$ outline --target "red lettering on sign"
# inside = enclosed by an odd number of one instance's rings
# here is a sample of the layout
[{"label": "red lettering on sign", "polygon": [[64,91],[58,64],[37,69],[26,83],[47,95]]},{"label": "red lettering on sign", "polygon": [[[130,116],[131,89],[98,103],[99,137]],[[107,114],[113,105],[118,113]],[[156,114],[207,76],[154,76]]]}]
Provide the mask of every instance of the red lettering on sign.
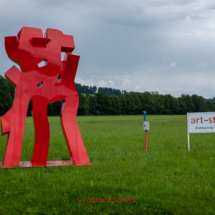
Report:
[{"label": "red lettering on sign", "polygon": [[205,119],[201,116],[200,118],[196,118],[195,120],[195,118],[191,118],[191,124],[198,124],[199,122],[203,124],[205,122],[203,121],[211,123],[215,123],[215,115],[213,118]]}]

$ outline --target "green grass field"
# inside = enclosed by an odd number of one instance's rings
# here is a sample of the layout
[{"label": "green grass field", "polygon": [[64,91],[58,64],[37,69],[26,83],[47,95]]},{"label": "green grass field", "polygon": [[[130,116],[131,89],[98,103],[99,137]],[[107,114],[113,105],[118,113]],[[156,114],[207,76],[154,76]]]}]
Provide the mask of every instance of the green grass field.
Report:
[{"label": "green grass field", "polygon": [[[148,152],[144,150],[143,116],[79,116],[78,121],[83,140],[91,162],[92,166],[76,166],[24,168],[8,169],[0,169],[0,214],[109,214],[113,213],[120,214],[215,214],[215,176],[214,172],[215,148],[215,134],[191,134],[191,153],[187,149],[187,129],[186,116],[147,116],[147,121],[150,121],[150,130],[148,134]],[[51,134],[50,149],[48,160],[69,159],[69,155],[61,129],[59,117],[49,117]],[[32,118],[28,117],[26,121],[26,126],[23,143],[22,160],[30,160],[34,141],[34,130]],[[0,137],[0,162],[3,159],[7,136]],[[83,202],[88,199],[97,198],[101,199],[110,198],[112,202],[102,203]],[[113,202],[121,199],[132,199],[132,202]],[[83,200],[78,202],[78,197]],[[133,200],[137,199],[136,204]]]}]

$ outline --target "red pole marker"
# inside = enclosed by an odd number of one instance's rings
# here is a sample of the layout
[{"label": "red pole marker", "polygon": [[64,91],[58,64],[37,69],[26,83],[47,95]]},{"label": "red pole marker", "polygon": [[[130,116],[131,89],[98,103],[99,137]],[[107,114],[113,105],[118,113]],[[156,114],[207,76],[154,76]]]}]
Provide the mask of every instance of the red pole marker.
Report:
[{"label": "red pole marker", "polygon": [[147,131],[145,131],[145,151],[147,151]]}]

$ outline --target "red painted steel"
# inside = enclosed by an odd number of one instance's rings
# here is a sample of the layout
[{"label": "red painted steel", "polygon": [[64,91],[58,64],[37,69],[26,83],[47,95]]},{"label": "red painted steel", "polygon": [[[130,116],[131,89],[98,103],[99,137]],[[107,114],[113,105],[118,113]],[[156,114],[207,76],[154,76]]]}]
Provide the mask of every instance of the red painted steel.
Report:
[{"label": "red painted steel", "polygon": [[[7,133],[8,137],[4,160],[2,164],[2,168],[9,168],[20,165],[20,161],[22,146],[25,122],[29,101],[31,98],[33,101],[33,108],[32,108],[35,130],[35,139],[34,148],[31,161],[27,166],[48,166],[47,156],[48,155],[50,136],[49,124],[47,116],[47,109],[48,103],[64,100],[60,115],[62,128],[70,155],[71,159],[70,163],[72,162],[76,165],[91,165],[78,127],[76,118],[79,101],[79,98],[74,86],[74,81],[79,61],[79,56],[71,53],[75,47],[72,35],[64,35],[61,31],[47,28],[44,39],[40,28],[23,27],[19,32],[17,36],[5,37],[5,45],[6,51],[10,59],[11,59],[21,67],[21,72],[17,67],[13,66],[5,73],[7,79],[16,89],[13,106],[1,119],[2,127],[2,135]],[[64,60],[61,62],[61,52],[66,52]],[[38,64],[43,61],[47,62],[45,66],[39,67]],[[53,162],[51,166],[58,166],[60,161]]]},{"label": "red painted steel", "polygon": [[147,131],[145,131],[145,151],[147,151]]}]

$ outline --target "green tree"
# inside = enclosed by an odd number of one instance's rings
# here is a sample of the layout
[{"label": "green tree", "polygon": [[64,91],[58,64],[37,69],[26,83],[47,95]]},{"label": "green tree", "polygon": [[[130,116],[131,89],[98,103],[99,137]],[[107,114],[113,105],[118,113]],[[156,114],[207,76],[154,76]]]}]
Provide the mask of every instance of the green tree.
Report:
[{"label": "green tree", "polygon": [[127,115],[134,115],[136,113],[135,98],[133,98],[137,95],[134,93],[126,93],[124,94],[126,103],[126,107],[125,111]]},{"label": "green tree", "polygon": [[172,97],[171,98],[171,104],[170,102],[171,106],[170,111],[172,115],[175,114],[179,114],[180,112],[180,104],[178,98]]},{"label": "green tree", "polygon": [[212,103],[213,107],[213,111],[215,111],[215,101],[214,99]]},{"label": "green tree", "polygon": [[215,110],[214,109],[213,103],[212,103],[209,101],[204,102],[206,103],[207,112],[211,112]]},{"label": "green tree", "polygon": [[203,112],[207,111],[206,103],[205,102],[203,97],[201,96],[195,95],[195,94],[191,96],[194,106],[194,110],[192,111],[197,112]]},{"label": "green tree", "polygon": [[52,103],[53,107],[53,115],[55,116],[59,116],[61,111],[62,104],[62,100],[60,101],[59,101]]},{"label": "green tree", "polygon": [[164,109],[163,114],[169,115],[178,114],[180,113],[180,105],[178,99],[174,97],[169,94],[165,95],[164,96]]},{"label": "green tree", "polygon": [[89,96],[89,103],[88,101],[89,107],[89,114],[92,115],[98,115],[97,104],[96,96]]},{"label": "green tree", "polygon": [[119,97],[119,102],[121,109],[121,114],[124,115],[126,114],[126,101],[124,93],[123,95],[122,93]]},{"label": "green tree", "polygon": [[88,113],[88,108],[87,101],[84,95],[80,93],[78,93],[79,97],[79,102],[78,111],[78,115],[87,115]]},{"label": "green tree", "polygon": [[187,114],[187,112],[193,112],[195,110],[195,106],[192,100],[191,96],[183,94],[179,97],[180,109],[180,114]]},{"label": "green tree", "polygon": [[154,108],[154,112],[153,114],[161,115],[163,113],[164,109],[164,96],[159,94],[157,93],[159,92],[151,92],[152,99],[154,100],[154,104],[155,104]]},{"label": "green tree", "polygon": [[14,88],[12,87],[8,81],[1,76],[0,77],[0,115],[4,115],[11,107],[13,103],[14,92]]},{"label": "green tree", "polygon": [[111,103],[111,113],[109,114],[114,115],[119,115],[121,113],[121,109],[119,100],[117,96],[115,95],[111,95],[113,96],[109,96]]},{"label": "green tree", "polygon": [[110,115],[111,111],[111,100],[109,99],[110,95],[109,97],[106,93],[103,97],[103,106],[102,110],[103,108],[103,113],[106,115]]},{"label": "green tree", "polygon": [[139,97],[140,101],[142,105],[143,111],[147,111],[148,114],[154,114],[155,112],[155,102],[152,97],[151,93],[147,91],[146,91],[141,95]]},{"label": "green tree", "polygon": [[105,107],[104,100],[104,96],[102,92],[98,92],[96,95],[97,107],[96,109],[98,110],[98,115],[104,115],[104,105]]}]

